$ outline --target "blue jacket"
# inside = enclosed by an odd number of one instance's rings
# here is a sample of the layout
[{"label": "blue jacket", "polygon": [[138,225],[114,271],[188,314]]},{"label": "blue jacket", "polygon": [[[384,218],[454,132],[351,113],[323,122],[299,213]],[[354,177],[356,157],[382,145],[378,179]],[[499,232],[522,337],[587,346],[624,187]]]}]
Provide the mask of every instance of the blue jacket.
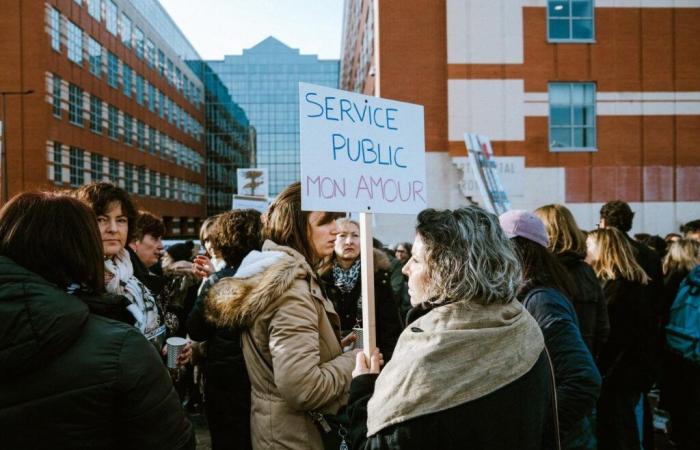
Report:
[{"label": "blue jacket", "polygon": [[552,288],[533,288],[521,296],[521,302],[539,324],[554,367],[562,449],[595,449],[595,432],[591,418],[593,410],[600,394],[601,378],[591,354],[580,333],[576,313],[571,302],[558,291]]}]

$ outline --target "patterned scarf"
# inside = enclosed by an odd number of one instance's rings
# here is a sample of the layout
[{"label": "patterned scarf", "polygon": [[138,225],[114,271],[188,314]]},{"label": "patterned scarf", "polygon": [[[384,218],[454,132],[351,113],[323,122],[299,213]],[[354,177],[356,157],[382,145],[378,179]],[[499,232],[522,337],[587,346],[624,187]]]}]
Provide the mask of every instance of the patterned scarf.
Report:
[{"label": "patterned scarf", "polygon": [[165,327],[161,325],[161,317],[154,297],[148,288],[133,275],[133,268],[128,251],[123,249],[111,259],[105,260],[105,271],[113,275],[112,279],[105,286],[107,292],[126,297],[131,304],[127,309],[134,317],[136,321],[135,326],[151,341],[156,343],[164,338]]},{"label": "patterned scarf", "polygon": [[333,267],[333,273],[334,283],[344,294],[352,291],[356,285],[360,275],[360,258],[358,258],[348,270],[344,270],[335,260]]}]

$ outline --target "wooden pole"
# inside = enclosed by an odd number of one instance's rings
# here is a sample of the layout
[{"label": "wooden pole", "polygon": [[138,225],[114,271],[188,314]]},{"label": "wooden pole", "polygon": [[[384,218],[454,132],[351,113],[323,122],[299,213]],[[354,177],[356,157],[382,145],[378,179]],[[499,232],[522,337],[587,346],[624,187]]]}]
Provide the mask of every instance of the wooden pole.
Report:
[{"label": "wooden pole", "polygon": [[374,277],[372,213],[360,213],[360,235],[362,299],[362,312],[363,328],[362,339],[363,349],[368,359],[376,347],[375,301],[374,290]]}]

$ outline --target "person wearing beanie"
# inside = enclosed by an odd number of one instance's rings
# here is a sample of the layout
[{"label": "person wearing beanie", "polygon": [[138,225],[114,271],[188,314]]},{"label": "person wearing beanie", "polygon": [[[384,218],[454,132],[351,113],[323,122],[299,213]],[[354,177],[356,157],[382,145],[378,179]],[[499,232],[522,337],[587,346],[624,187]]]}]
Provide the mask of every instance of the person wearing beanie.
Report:
[{"label": "person wearing beanie", "polygon": [[499,216],[501,228],[514,245],[522,265],[524,283],[518,293],[518,299],[536,320],[540,327],[553,364],[556,387],[561,448],[567,450],[596,449],[596,435],[594,427],[593,411],[599,396],[602,381],[592,356],[580,333],[577,317],[573,305],[569,299],[577,291],[562,264],[547,250],[548,236],[543,222],[535,214],[522,210],[511,210]]},{"label": "person wearing beanie", "polygon": [[188,240],[187,242],[174,244],[170,246],[166,249],[166,253],[174,261],[172,262],[187,261],[191,262],[194,257],[194,248],[195,246],[193,240]]}]

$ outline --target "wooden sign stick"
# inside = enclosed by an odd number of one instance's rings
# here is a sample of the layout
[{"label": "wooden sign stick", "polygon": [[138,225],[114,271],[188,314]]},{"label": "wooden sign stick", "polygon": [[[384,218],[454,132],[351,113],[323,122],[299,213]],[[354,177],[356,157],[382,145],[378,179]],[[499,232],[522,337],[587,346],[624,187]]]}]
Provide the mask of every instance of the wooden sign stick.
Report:
[{"label": "wooden sign stick", "polygon": [[375,302],[374,289],[374,267],[373,252],[372,213],[359,213],[360,231],[361,274],[362,315],[363,331],[362,335],[363,343],[363,349],[367,358],[367,362],[369,365],[369,358],[376,346]]}]

